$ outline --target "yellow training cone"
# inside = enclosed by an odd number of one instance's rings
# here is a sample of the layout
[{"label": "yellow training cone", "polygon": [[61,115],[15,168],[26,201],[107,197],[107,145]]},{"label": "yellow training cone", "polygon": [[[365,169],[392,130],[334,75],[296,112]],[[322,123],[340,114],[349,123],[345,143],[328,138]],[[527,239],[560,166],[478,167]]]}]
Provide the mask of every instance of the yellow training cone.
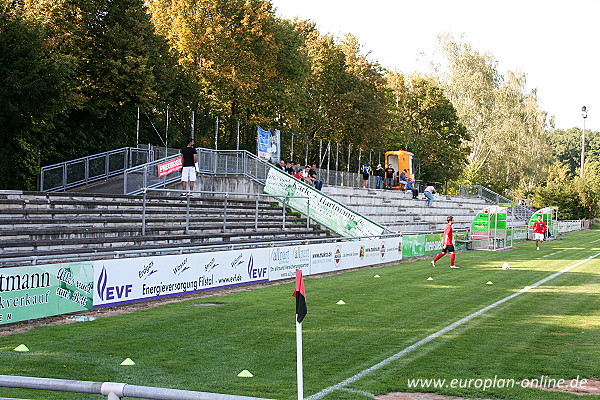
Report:
[{"label": "yellow training cone", "polygon": [[489,281],[485,284],[490,285],[494,284],[493,283],[492,281]]},{"label": "yellow training cone", "polygon": [[345,305],[346,303],[342,300],[339,301],[335,304],[341,305]]},{"label": "yellow training cone", "polygon": [[121,364],[122,365],[135,365],[135,361],[134,363],[130,358],[126,358]]},{"label": "yellow training cone", "polygon": [[426,279],[429,281],[432,281],[433,279],[434,278],[430,277]]},{"label": "yellow training cone", "polygon": [[23,344],[22,344],[18,346],[14,349],[14,351],[21,352],[28,352],[29,350],[27,346]]},{"label": "yellow training cone", "polygon": [[252,373],[247,370],[243,370],[236,376],[246,378],[250,378],[254,376]]}]

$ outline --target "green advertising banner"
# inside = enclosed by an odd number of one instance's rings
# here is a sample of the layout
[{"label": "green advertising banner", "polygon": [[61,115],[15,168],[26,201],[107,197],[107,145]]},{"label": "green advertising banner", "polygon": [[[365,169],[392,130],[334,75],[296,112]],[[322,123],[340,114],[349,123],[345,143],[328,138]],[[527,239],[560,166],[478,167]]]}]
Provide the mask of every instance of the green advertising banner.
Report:
[{"label": "green advertising banner", "polygon": [[33,267],[12,267],[0,269],[0,325],[20,321],[92,309],[93,285],[93,263],[66,263]]},{"label": "green advertising banner", "polygon": [[414,257],[423,256],[425,253],[425,235],[404,235],[402,242],[402,254],[403,258],[408,257]]},{"label": "green advertising banner", "polygon": [[425,237],[425,255],[437,254],[441,252],[442,250],[441,239],[442,241],[442,234],[426,234]]},{"label": "green advertising banner", "polygon": [[[384,233],[384,227],[364,217],[324,194],[290,175],[274,167],[269,170],[265,184],[264,192],[275,196],[299,196],[288,199],[286,205],[305,215],[309,213],[311,218],[344,237],[377,236]],[[284,197],[279,198],[282,202]]]}]

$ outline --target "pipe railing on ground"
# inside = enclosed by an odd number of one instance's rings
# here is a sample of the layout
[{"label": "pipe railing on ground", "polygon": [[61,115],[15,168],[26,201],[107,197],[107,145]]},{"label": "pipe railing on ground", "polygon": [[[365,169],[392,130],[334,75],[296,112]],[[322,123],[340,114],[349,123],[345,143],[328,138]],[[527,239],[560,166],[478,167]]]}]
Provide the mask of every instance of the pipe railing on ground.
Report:
[{"label": "pipe railing on ground", "polygon": [[77,393],[88,394],[95,394],[105,396],[107,400],[116,400],[127,397],[145,399],[168,400],[270,400],[262,398],[204,392],[144,386],[132,385],[124,383],[83,381],[48,378],[17,376],[9,375],[0,375],[0,387]]}]

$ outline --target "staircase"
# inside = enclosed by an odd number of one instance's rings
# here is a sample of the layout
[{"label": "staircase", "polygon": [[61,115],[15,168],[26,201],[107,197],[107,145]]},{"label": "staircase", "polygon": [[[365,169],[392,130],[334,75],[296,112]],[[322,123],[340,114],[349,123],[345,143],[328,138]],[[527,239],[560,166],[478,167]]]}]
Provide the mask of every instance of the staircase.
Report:
[{"label": "staircase", "polygon": [[[271,201],[240,198],[236,199],[228,198],[225,206],[224,198],[193,196],[188,199],[164,194],[148,195],[145,207],[141,196],[111,195],[74,193],[68,194],[8,191],[0,192],[0,260],[10,258],[101,252],[152,249],[233,243],[298,239],[306,240],[330,236],[329,232],[313,224],[308,226],[306,220],[298,214],[287,212],[284,219],[283,209]],[[141,229],[143,216],[145,220],[145,228]]]}]

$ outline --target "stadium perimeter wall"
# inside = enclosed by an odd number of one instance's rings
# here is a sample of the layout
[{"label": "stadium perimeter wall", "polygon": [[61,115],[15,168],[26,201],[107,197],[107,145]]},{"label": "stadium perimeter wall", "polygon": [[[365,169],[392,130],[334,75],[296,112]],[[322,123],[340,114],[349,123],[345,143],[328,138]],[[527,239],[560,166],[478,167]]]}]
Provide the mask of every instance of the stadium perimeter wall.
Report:
[{"label": "stadium perimeter wall", "polygon": [[[8,267],[0,269],[0,325],[100,308],[261,282],[275,281],[294,277],[296,268],[302,269],[304,275],[312,275],[347,269],[391,263],[407,258],[437,254],[441,249],[441,233],[410,235],[340,241],[325,243],[196,253],[65,263],[31,266]],[[588,228],[590,223],[579,221],[566,221],[558,224],[560,233]],[[509,231],[514,241],[527,239],[527,228],[516,228]],[[466,250],[467,232],[456,232],[457,250]]]}]

